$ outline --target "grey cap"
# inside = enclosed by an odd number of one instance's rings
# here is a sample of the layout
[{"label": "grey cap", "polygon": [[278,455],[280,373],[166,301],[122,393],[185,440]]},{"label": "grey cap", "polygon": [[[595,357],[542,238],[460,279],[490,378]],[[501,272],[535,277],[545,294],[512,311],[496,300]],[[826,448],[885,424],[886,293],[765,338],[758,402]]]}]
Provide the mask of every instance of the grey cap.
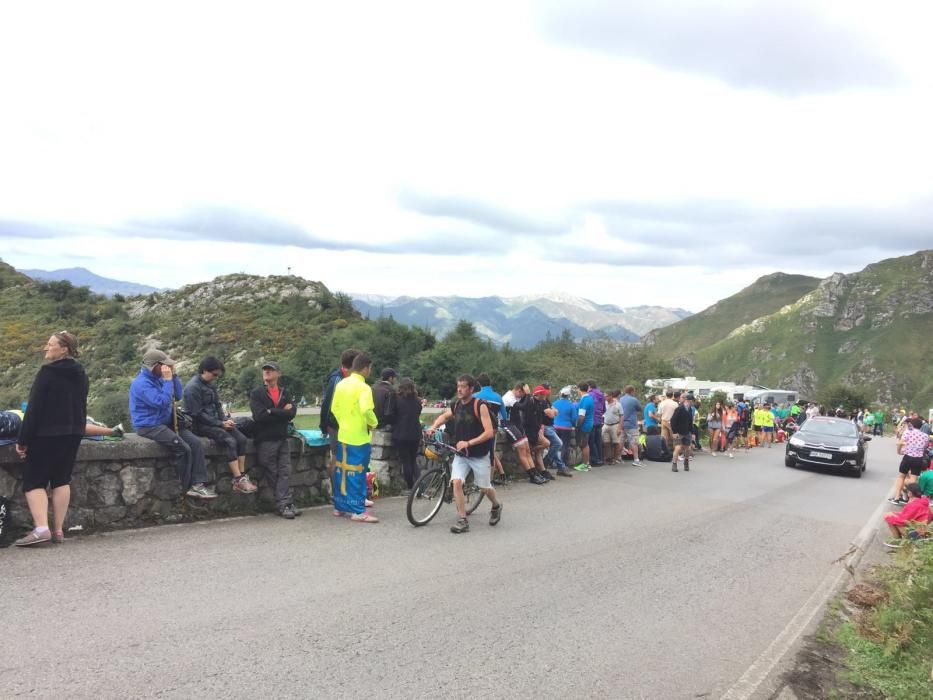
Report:
[{"label": "grey cap", "polygon": [[165,353],[157,349],[151,349],[146,351],[143,357],[142,364],[148,369],[153,369],[156,364],[163,364],[172,367],[177,363]]},{"label": "grey cap", "polygon": [[278,363],[271,361],[264,363],[260,369],[271,369],[277,371],[281,371]]}]

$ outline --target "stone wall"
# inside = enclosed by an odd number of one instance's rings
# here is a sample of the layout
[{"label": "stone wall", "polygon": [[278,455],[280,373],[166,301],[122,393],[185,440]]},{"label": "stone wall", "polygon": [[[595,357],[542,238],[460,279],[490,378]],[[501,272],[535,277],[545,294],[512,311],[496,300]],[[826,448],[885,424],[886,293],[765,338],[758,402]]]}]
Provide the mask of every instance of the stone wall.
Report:
[{"label": "stone wall", "polygon": [[[122,441],[82,441],[73,473],[71,506],[66,521],[66,528],[80,525],[83,529],[117,529],[213,518],[274,510],[274,499],[256,463],[254,446],[250,441],[247,451],[247,471],[260,488],[255,495],[234,493],[224,451],[203,438],[209,476],[219,495],[218,499],[206,503],[183,498],[170,452],[149,440],[130,434]],[[290,441],[293,467],[291,479],[295,502],[300,507],[327,503],[329,499],[329,483],[327,469],[328,451],[327,447],[309,447],[293,437]],[[24,465],[11,445],[0,447],[0,494],[12,502],[10,520],[13,526],[28,526],[31,521],[22,491],[22,473]],[[404,487],[389,436],[378,431],[374,436],[372,469],[377,475],[380,495],[394,495]]]},{"label": "stone wall", "polygon": [[[234,494],[224,451],[203,438],[209,476],[219,495],[218,499],[206,502],[183,498],[169,451],[149,440],[130,434],[122,441],[82,441],[73,473],[71,506],[65,524],[66,528],[80,526],[84,529],[118,529],[206,519],[274,510],[274,500],[257,464],[252,441],[247,448],[247,471],[260,488],[255,495]],[[328,452],[327,447],[307,447],[295,437],[290,440],[293,467],[291,479],[296,504],[300,507],[328,503],[330,490],[327,468]],[[30,527],[31,521],[22,491],[22,472],[24,465],[11,445],[0,447],[0,494],[12,502],[9,524],[15,527]],[[370,469],[376,476],[379,496],[399,495],[406,487],[389,432],[375,431]],[[522,474],[511,450],[500,440],[500,456],[507,472],[514,475]]]}]

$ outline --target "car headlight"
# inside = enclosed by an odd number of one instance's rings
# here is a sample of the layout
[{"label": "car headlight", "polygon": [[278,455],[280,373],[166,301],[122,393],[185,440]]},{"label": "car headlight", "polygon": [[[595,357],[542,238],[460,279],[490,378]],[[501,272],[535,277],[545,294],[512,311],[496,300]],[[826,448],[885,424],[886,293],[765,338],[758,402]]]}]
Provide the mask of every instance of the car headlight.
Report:
[{"label": "car headlight", "polygon": [[789,442],[791,445],[800,447],[805,445],[805,441],[803,439],[796,436],[790,438]]},{"label": "car headlight", "polygon": [[845,453],[855,453],[859,450],[857,445],[847,445],[839,447],[839,451]]}]

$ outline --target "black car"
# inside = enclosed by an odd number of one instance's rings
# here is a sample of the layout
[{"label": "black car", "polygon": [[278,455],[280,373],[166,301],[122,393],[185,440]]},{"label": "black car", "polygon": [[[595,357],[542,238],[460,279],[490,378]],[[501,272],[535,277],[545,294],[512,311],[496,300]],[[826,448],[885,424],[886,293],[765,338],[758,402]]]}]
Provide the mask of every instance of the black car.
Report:
[{"label": "black car", "polygon": [[801,427],[786,443],[785,464],[789,467],[807,465],[835,467],[853,472],[855,477],[860,477],[867,467],[866,457],[867,443],[872,437],[860,434],[856,424],[850,420],[830,417],[813,417],[805,421]]}]

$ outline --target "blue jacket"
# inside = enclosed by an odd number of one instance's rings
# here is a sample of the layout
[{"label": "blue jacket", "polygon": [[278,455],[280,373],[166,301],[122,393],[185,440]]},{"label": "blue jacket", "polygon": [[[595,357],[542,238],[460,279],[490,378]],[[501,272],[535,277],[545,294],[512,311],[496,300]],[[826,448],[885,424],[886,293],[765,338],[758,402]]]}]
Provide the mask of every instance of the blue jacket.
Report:
[{"label": "blue jacket", "polygon": [[337,421],[331,411],[334,393],[337,384],[345,377],[340,367],[331,372],[325,383],[325,389],[321,407],[320,418],[320,429],[323,434],[329,434],[336,436],[339,426]]},{"label": "blue jacket", "polygon": [[129,407],[131,419],[135,428],[172,425],[173,405],[174,400],[181,400],[183,393],[183,389],[180,379],[176,376],[170,381],[166,381],[161,376],[157,376],[143,366],[131,384],[129,392]]}]

